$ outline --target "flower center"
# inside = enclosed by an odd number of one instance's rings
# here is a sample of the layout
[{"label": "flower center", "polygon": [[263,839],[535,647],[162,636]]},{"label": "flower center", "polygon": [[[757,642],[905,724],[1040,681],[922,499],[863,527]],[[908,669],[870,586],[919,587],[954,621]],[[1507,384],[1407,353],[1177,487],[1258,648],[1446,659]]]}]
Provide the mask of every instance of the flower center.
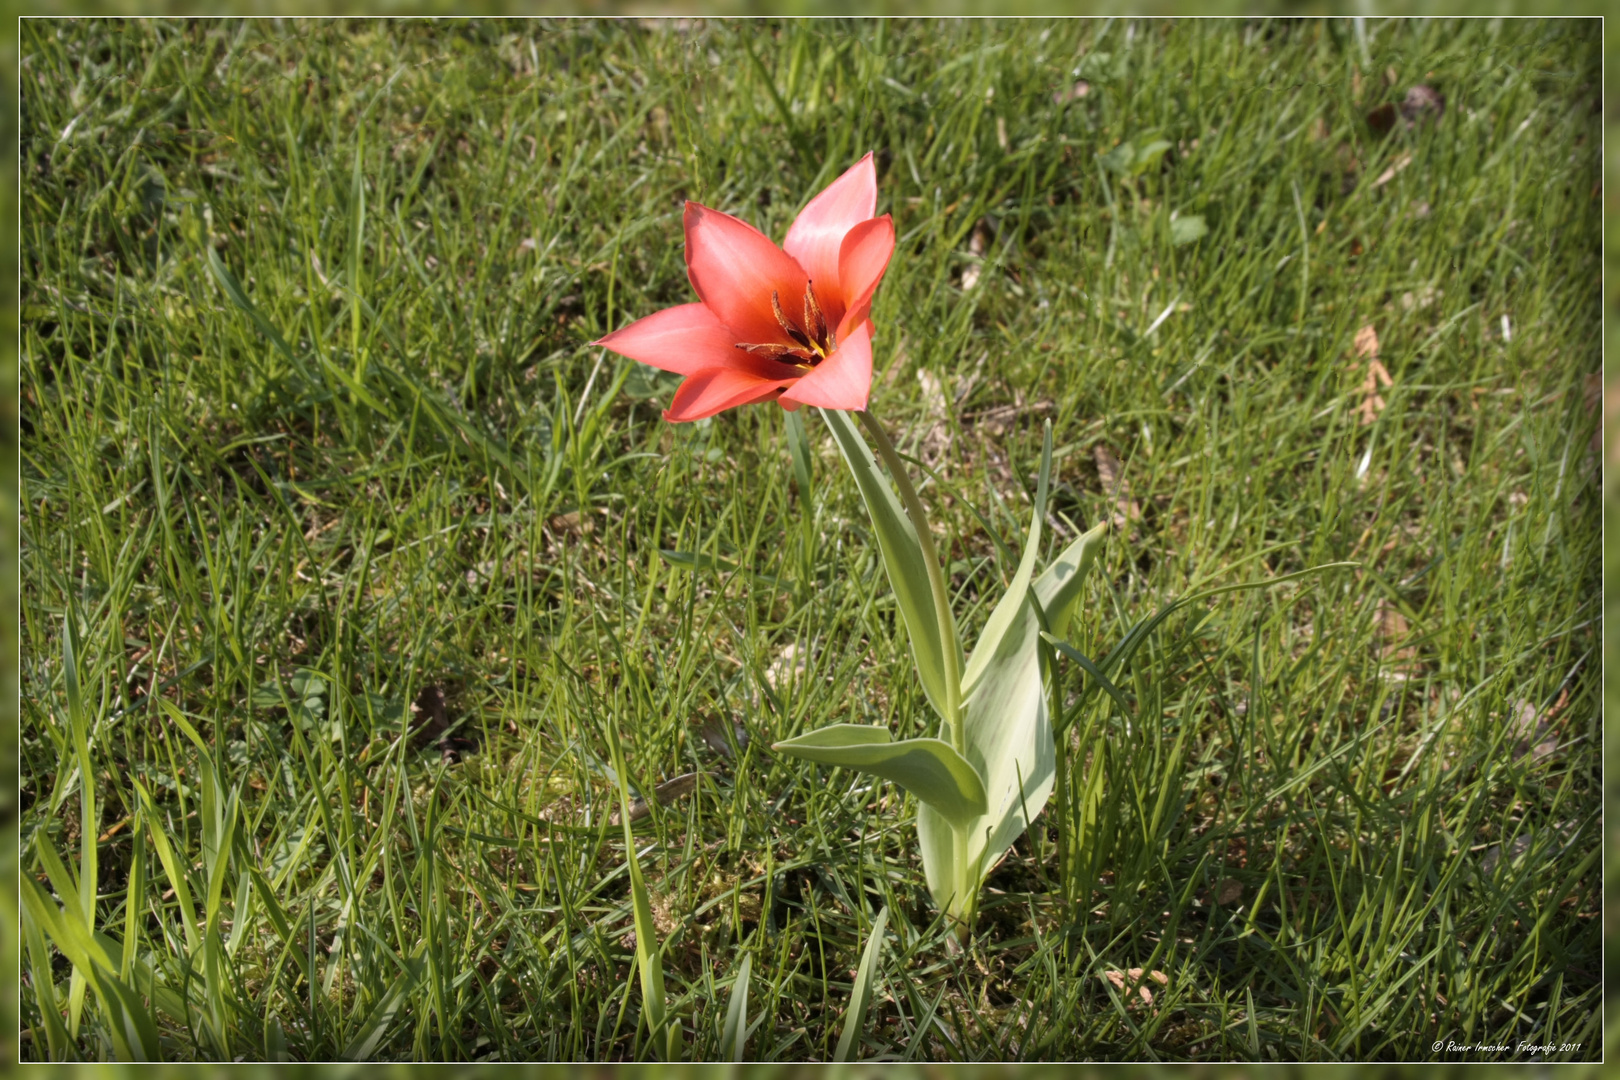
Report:
[{"label": "flower center", "polygon": [[807,280],[801,318],[797,321],[790,319],[782,308],[778,292],[773,290],[772,297],[773,312],[781,328],[793,344],[775,343],[751,344],[738,342],[735,347],[765,358],[789,363],[806,370],[812,369],[836,349],[835,337],[814,293],[812,283]]}]

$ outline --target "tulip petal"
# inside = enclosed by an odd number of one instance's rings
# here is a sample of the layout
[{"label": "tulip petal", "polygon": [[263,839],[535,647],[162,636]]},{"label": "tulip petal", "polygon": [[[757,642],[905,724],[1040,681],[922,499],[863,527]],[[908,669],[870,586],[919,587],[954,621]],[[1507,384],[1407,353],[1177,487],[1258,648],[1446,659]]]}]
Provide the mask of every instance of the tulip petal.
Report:
[{"label": "tulip petal", "polygon": [[735,366],[738,358],[747,355],[735,348],[735,338],[702,302],[668,308],[643,318],[607,335],[595,343],[618,354],[660,369],[686,375],[709,368]]},{"label": "tulip petal", "polygon": [[839,258],[847,305],[838,326],[837,336],[841,341],[850,330],[867,319],[875,292],[882,279],[894,251],[896,239],[894,226],[890,214],[855,225],[842,242]]},{"label": "tulip petal", "polygon": [[837,320],[843,312],[852,293],[842,280],[841,247],[847,234],[860,223],[872,219],[876,204],[876,179],[873,154],[869,153],[808,203],[789,229],[782,247],[805,269],[816,288],[817,296],[830,319]]},{"label": "tulip petal", "polygon": [[664,419],[673,422],[695,421],[714,415],[724,410],[770,398],[781,388],[792,383],[792,379],[771,379],[730,367],[718,367],[697,372],[688,377],[676,390],[669,409],[664,412]]},{"label": "tulip petal", "polygon": [[833,353],[791,386],[784,394],[782,400],[840,410],[862,410],[867,406],[872,376],[872,361],[870,325],[863,323],[843,341]]},{"label": "tulip petal", "polygon": [[772,307],[772,292],[777,293],[784,310],[796,316],[802,309],[807,277],[801,266],[756,229],[736,217],[688,201],[685,211],[686,257],[690,281],[705,305],[734,336],[733,340],[755,344],[791,342],[778,322]]}]

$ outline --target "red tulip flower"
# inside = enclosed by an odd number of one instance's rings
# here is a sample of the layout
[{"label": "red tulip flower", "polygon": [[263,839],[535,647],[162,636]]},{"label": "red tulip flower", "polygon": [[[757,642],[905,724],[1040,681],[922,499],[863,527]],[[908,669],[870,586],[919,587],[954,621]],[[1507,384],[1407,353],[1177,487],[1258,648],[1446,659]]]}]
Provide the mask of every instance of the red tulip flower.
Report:
[{"label": "red tulip flower", "polygon": [[688,277],[701,302],[667,308],[607,335],[597,343],[625,357],[685,376],[663,417],[674,422],[700,420],[737,406],[776,399],[788,411],[807,405],[840,410],[864,410],[869,396],[872,366],[869,308],[896,244],[891,216],[875,217],[876,172],[870,153],[818,195],[800,212],[780,248],[745,221],[690,201],[684,207]]}]

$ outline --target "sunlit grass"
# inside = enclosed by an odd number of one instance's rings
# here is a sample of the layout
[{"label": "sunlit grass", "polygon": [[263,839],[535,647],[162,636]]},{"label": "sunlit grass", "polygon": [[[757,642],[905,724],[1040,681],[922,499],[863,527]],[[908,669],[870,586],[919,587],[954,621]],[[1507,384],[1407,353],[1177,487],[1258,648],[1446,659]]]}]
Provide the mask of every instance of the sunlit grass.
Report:
[{"label": "sunlit grass", "polygon": [[[1599,34],[1596,22],[1344,23],[34,23],[22,40],[22,867],[45,901],[82,911],[84,837],[94,832],[93,926],[172,1058],[627,1058],[648,1056],[611,726],[636,792],[697,771],[695,786],[634,824],[671,1006],[689,1056],[716,1057],[742,958],[750,957],[748,1057],[830,1059],[869,930],[884,906],[889,935],[853,1058],[1428,1059],[1435,1040],[1580,1045],[1553,1056],[1595,1058],[1600,1028],[1600,517],[1589,381],[1600,359]],[[938,477],[924,484],[972,641],[1013,567],[1039,458],[1040,419],[1055,423],[1054,546],[1104,517],[1117,521],[1070,638],[1099,661],[1138,622],[1186,591],[1352,560],[1359,568],[1197,604],[1172,617],[1114,677],[1123,705],[1064,665],[1066,774],[1059,797],[988,883],[971,948],[954,955],[922,879],[908,799],[890,786],[771,755],[771,741],[839,720],[931,729],[858,496],[816,422],[809,490],[796,482],[779,409],[763,406],[680,427],[659,419],[674,381],[585,345],[637,316],[689,299],[679,227],[683,198],[742,215],[778,239],[804,200],[871,148],[900,242],[877,303],[875,414]],[[74,986],[67,949],[23,941],[24,1057],[116,1053],[105,995]],[[80,767],[65,667],[70,620],[90,777]],[[1444,111],[1398,109],[1420,83],[1444,94]],[[1367,326],[1389,385],[1368,379]]]}]

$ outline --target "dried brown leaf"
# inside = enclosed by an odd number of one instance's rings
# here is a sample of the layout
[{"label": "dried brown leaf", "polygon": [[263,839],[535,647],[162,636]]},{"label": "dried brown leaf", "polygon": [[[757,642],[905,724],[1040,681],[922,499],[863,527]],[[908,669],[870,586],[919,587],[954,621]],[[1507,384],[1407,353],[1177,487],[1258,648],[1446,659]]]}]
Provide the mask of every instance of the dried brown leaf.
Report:
[{"label": "dried brown leaf", "polygon": [[1362,400],[1358,410],[1363,426],[1373,423],[1387,406],[1379,391],[1380,387],[1393,386],[1393,381],[1387,370],[1378,359],[1379,343],[1375,328],[1370,324],[1358,330],[1353,343],[1354,357],[1366,360],[1366,374],[1361,386]]},{"label": "dried brown leaf", "polygon": [[1374,188],[1380,187],[1387,183],[1413,162],[1413,156],[1409,153],[1404,153],[1386,168],[1373,183]]},{"label": "dried brown leaf", "polygon": [[1386,598],[1378,603],[1376,635],[1382,657],[1388,664],[1388,669],[1396,679],[1408,678],[1412,672],[1418,653],[1416,647],[1407,643],[1410,633],[1409,623],[1400,610]]},{"label": "dried brown leaf", "polygon": [[[704,773],[697,771],[680,775],[662,783],[653,789],[650,800],[663,806],[694,791]],[[638,797],[630,800],[630,819],[632,823],[647,817],[651,811],[649,803],[646,799]],[[616,826],[620,824],[620,812],[614,811],[610,818],[610,825]]]},{"label": "dried brown leaf", "polygon": [[1376,359],[1379,353],[1379,340],[1374,326],[1370,324],[1362,327],[1356,334],[1353,343],[1353,350],[1356,357]]},{"label": "dried brown leaf", "polygon": [[1153,995],[1147,984],[1151,980],[1163,986],[1168,985],[1168,976],[1160,971],[1145,972],[1142,968],[1136,967],[1124,972],[1112,968],[1104,972],[1104,978],[1118,990],[1124,991],[1129,987],[1135,989],[1144,1004],[1152,1004]]},{"label": "dried brown leaf", "polygon": [[1540,762],[1556,753],[1560,745],[1559,734],[1555,721],[1568,702],[1569,694],[1566,687],[1553,705],[1544,711],[1537,709],[1533,703],[1525,701],[1510,706],[1509,733],[1515,740],[1515,758],[1528,754],[1532,763]]}]

